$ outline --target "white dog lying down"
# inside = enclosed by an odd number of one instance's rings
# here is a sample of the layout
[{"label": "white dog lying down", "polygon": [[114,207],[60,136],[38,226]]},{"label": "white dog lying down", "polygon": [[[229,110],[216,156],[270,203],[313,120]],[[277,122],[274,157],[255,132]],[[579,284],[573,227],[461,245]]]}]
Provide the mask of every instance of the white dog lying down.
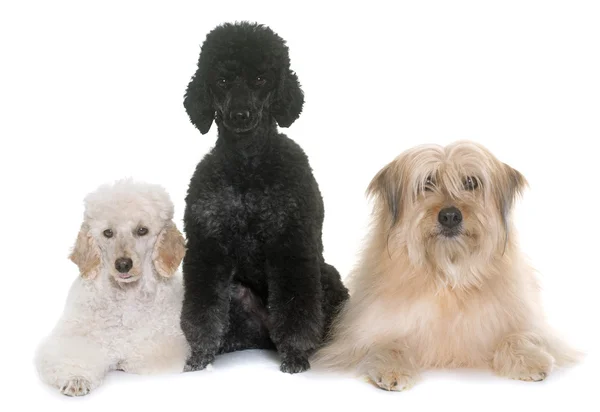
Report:
[{"label": "white dog lying down", "polygon": [[81,275],[72,285],[62,317],[51,334],[37,351],[35,363],[42,380],[70,396],[84,395],[100,385],[106,373],[112,370],[141,374],[182,371],[189,351],[187,342],[180,328],[180,316],[183,291],[180,273],[176,273],[185,252],[184,238],[173,223],[173,205],[166,191],[158,186],[124,180],[109,186],[103,186],[86,197],[84,220],[70,259],[79,267]]}]

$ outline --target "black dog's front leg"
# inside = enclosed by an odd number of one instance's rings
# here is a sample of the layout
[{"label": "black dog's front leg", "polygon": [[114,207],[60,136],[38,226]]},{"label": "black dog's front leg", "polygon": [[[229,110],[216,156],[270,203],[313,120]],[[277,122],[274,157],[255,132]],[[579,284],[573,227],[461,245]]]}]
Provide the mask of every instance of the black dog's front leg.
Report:
[{"label": "black dog's front leg", "polygon": [[318,255],[311,249],[311,245],[304,245],[296,240],[301,240],[301,236],[289,236],[277,245],[272,247],[267,256],[267,272],[269,292],[268,304],[271,328],[270,333],[282,360],[280,368],[282,372],[293,373],[302,372],[310,368],[308,357],[321,342],[323,331],[322,292],[320,281],[320,269]]},{"label": "black dog's front leg", "polygon": [[185,291],[181,317],[181,327],[191,348],[191,354],[187,361],[185,371],[193,371],[203,369],[213,361],[222,343],[223,337],[227,329],[229,306],[229,292],[233,269],[233,265],[214,240],[201,241],[188,241],[188,251],[183,262],[184,287]]}]

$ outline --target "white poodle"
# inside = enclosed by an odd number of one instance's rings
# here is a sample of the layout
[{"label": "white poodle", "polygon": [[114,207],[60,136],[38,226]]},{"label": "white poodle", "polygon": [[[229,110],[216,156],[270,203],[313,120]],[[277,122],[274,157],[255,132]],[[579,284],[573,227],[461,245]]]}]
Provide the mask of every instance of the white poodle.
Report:
[{"label": "white poodle", "polygon": [[70,258],[80,268],[80,275],[72,285],[62,317],[51,334],[39,348],[36,356],[35,363],[42,380],[70,396],[85,395],[100,385],[107,371],[116,370],[140,374],[167,372],[182,372],[189,352],[188,344],[180,328],[180,318],[183,290],[180,274],[176,272],[186,251],[183,237],[173,222],[173,205],[166,191],[159,186],[123,180],[100,188],[86,197],[84,220]]}]

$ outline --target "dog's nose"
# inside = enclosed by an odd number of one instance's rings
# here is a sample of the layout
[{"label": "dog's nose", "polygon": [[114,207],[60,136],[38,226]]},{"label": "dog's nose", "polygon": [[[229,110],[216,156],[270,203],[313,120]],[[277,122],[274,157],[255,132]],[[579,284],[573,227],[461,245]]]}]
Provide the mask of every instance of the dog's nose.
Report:
[{"label": "dog's nose", "polygon": [[121,273],[127,273],[131,269],[133,264],[132,259],[128,258],[118,258],[115,262],[115,268]]},{"label": "dog's nose", "polygon": [[237,122],[242,122],[248,120],[250,116],[250,114],[248,110],[239,110],[231,113],[231,119]]},{"label": "dog's nose", "polygon": [[462,222],[462,215],[459,209],[455,207],[449,207],[441,210],[438,215],[438,220],[441,225],[447,228],[454,228]]}]

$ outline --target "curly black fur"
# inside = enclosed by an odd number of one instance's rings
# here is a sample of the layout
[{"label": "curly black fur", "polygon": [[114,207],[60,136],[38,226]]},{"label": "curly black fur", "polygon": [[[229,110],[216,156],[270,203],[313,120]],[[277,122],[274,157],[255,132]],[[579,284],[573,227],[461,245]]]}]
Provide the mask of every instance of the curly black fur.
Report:
[{"label": "curly black fur", "polygon": [[268,27],[244,22],[219,26],[209,33],[202,47],[197,70],[187,89],[184,105],[192,123],[205,135],[215,120],[218,127],[218,137],[215,147],[198,165],[189,185],[184,221],[188,250],[183,263],[185,291],[181,322],[182,328],[193,350],[185,370],[203,369],[219,353],[250,348],[276,348],[281,356],[281,371],[294,373],[309,369],[308,357],[321,344],[333,317],[349,295],[336,269],[324,262],[322,240],[323,200],[306,155],[298,145],[277,130],[277,125],[288,128],[302,112],[304,97],[296,74],[290,70],[288,49],[284,41]]}]

